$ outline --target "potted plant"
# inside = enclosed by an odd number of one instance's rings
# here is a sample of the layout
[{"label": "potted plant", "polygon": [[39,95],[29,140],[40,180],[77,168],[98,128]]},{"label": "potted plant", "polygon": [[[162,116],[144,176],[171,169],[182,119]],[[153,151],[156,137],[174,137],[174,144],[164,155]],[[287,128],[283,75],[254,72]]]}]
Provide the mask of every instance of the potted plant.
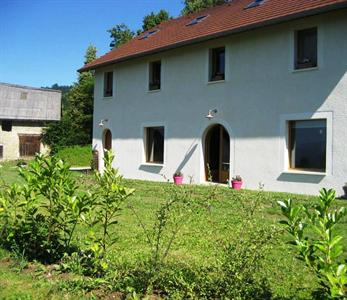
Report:
[{"label": "potted plant", "polygon": [[343,187],[344,193],[344,198],[347,199],[347,181]]},{"label": "potted plant", "polygon": [[232,188],[237,190],[241,189],[242,184],[242,182],[243,184],[242,179],[240,175],[235,175],[237,176],[233,177],[231,182]]},{"label": "potted plant", "polygon": [[173,176],[174,183],[177,185],[181,185],[183,181],[183,173],[180,171],[176,171]]}]

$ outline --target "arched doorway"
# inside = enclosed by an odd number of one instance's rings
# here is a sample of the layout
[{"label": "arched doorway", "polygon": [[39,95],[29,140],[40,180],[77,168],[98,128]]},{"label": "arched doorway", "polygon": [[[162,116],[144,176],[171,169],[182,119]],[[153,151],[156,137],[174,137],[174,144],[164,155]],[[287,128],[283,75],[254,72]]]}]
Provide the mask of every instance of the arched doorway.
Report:
[{"label": "arched doorway", "polygon": [[103,149],[110,150],[112,149],[112,134],[110,130],[109,129],[105,129],[103,136]]},{"label": "arched doorway", "polygon": [[205,146],[204,150],[205,168],[206,180],[211,180],[214,182],[222,183],[226,183],[229,179],[230,161],[230,137],[224,126],[217,124],[210,127],[205,135]]}]

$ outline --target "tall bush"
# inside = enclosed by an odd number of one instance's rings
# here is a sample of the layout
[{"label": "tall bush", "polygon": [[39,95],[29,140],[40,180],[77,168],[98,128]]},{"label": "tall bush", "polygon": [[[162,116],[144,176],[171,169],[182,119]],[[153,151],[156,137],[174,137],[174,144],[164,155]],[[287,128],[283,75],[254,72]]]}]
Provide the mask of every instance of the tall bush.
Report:
[{"label": "tall bush", "polygon": [[91,196],[87,193],[78,193],[76,184],[69,170],[69,166],[56,157],[52,156],[37,155],[27,168],[19,168],[20,176],[24,179],[24,184],[21,186],[14,184],[0,193],[0,209],[1,243],[10,249],[14,247],[22,252],[30,259],[36,259],[46,262],[52,262],[61,258],[64,252],[69,252],[73,235],[75,231],[77,223],[86,215],[90,206]]},{"label": "tall bush", "polygon": [[304,261],[307,267],[315,274],[326,297],[334,299],[338,298],[347,299],[347,265],[341,261],[341,257],[343,250],[341,243],[343,236],[336,234],[336,226],[347,213],[347,209],[344,207],[336,210],[333,206],[336,197],[334,190],[330,190],[322,189],[316,205],[311,208],[301,205],[295,205],[290,199],[278,202],[281,208],[282,213],[287,219],[281,221],[292,238],[291,243],[298,252],[298,258]]}]

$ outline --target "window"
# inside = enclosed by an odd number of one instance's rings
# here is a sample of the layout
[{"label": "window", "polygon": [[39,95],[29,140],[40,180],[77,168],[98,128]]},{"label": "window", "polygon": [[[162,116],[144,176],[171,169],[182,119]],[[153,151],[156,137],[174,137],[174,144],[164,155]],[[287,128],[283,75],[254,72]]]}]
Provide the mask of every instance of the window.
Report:
[{"label": "window", "polygon": [[259,6],[259,5],[263,4],[264,0],[255,0],[249,4],[244,8],[247,9]]},{"label": "window", "polygon": [[316,67],[317,65],[317,28],[309,28],[311,29],[300,30],[296,32],[295,37],[295,69],[302,69]]},{"label": "window", "polygon": [[210,72],[209,81],[213,81],[224,80],[225,78],[225,47],[221,47],[221,48],[212,49],[210,52]]},{"label": "window", "polygon": [[3,145],[0,145],[0,159],[4,158],[3,157]]},{"label": "window", "polygon": [[309,171],[326,172],[326,150],[327,140],[326,119],[311,119],[313,120],[291,121],[288,122],[289,159],[290,169],[293,169]]},{"label": "window", "polygon": [[104,77],[104,97],[112,97],[113,93],[113,72],[105,72]]},{"label": "window", "polygon": [[161,61],[154,61],[156,62],[151,62],[149,66],[149,90],[159,90],[161,87]]},{"label": "window", "polygon": [[197,24],[201,22],[209,16],[207,15],[201,15],[203,16],[199,16],[193,19],[188,23],[187,22],[186,26],[191,26]]},{"label": "window", "polygon": [[152,36],[158,32],[159,32],[159,29],[154,29],[156,30],[152,30],[147,32],[138,38],[139,40],[143,40],[148,38]]},{"label": "window", "polygon": [[2,129],[2,131],[4,131],[11,132],[12,130],[12,121],[2,121],[1,125]]},{"label": "window", "polygon": [[151,163],[157,163],[162,164],[164,161],[164,127],[148,127],[146,128],[145,129],[145,148],[146,162]]},{"label": "window", "polygon": [[23,100],[27,100],[27,96],[29,94],[26,92],[21,92],[20,95],[20,99]]}]

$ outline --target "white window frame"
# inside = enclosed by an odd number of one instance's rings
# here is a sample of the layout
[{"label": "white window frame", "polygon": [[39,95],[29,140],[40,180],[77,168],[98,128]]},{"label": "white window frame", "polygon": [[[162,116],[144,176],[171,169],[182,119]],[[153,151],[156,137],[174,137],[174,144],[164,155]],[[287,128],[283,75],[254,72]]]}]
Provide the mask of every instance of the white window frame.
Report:
[{"label": "white window frame", "polygon": [[[103,99],[113,99],[115,96],[115,83],[114,85],[115,79],[115,74],[114,70],[106,70],[102,72],[102,95]],[[112,73],[112,96],[105,96],[105,78],[106,73]]]},{"label": "white window frame", "polygon": [[[281,173],[316,175],[324,176],[327,175],[332,175],[333,171],[332,167],[333,145],[332,141],[333,135],[333,112],[316,112],[312,113],[307,113],[285,114],[280,116],[280,135],[281,139],[280,140],[282,156],[281,167]],[[288,147],[289,143],[289,134],[288,125],[290,121],[297,121],[314,120],[317,119],[326,119],[326,165],[325,172],[321,172],[300,170],[290,169],[289,155],[289,151]]]},{"label": "white window frame", "polygon": [[[303,23],[305,24],[300,24],[291,28],[289,34],[289,53],[288,68],[289,72],[294,73],[298,73],[310,71],[315,71],[324,68],[324,59],[323,61],[324,53],[324,48],[323,46],[325,42],[324,31],[321,26],[319,26],[315,23]],[[296,48],[296,32],[302,30],[308,29],[313,27],[317,28],[317,66],[308,68],[299,69],[295,69]]]},{"label": "white window frame", "polygon": [[[167,129],[168,127],[166,122],[151,122],[147,123],[142,123],[141,125],[142,145],[142,157],[141,161],[142,161],[141,165],[148,166],[160,167],[164,167],[166,164],[167,143],[167,133],[168,133]],[[146,159],[146,129],[150,127],[163,127],[164,129],[164,143],[163,152],[164,150],[163,157],[163,163],[155,163],[147,162]]]},{"label": "white window frame", "polygon": [[[151,59],[148,61],[147,60],[146,69],[146,84],[145,91],[149,94],[153,93],[157,93],[163,91],[164,87],[165,73],[165,65],[166,61],[161,57],[158,57]],[[151,63],[156,62],[156,61],[160,61],[161,63],[161,72],[160,85],[160,89],[152,90],[149,89],[150,73],[150,67]]]},{"label": "white window frame", "polygon": [[[206,83],[207,85],[211,85],[219,83],[223,83],[227,81],[228,80],[228,76],[229,70],[228,71],[229,65],[229,55],[228,46],[225,44],[218,44],[208,48],[206,52],[206,59],[205,57],[206,65],[205,70],[206,78],[205,76]],[[221,48],[224,47],[225,51],[225,71],[224,78],[225,79],[221,80],[210,81],[210,77],[211,67],[210,62],[211,64],[211,51],[214,49]]]}]

